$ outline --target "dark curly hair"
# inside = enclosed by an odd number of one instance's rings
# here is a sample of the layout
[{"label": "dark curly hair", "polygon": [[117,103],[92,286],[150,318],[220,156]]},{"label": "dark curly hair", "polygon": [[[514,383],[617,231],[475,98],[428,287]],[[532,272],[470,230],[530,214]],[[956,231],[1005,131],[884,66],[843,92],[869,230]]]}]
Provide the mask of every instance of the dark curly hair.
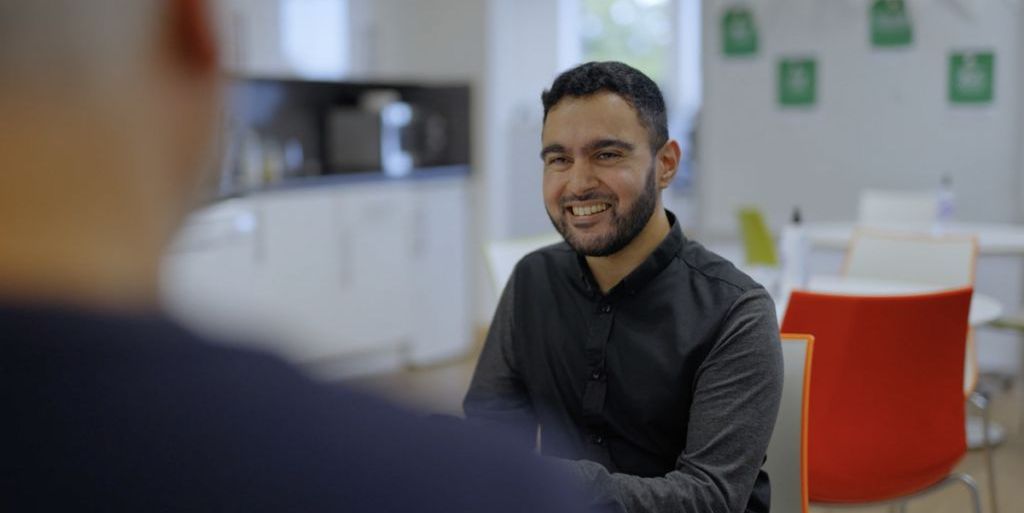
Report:
[{"label": "dark curly hair", "polygon": [[668,141],[667,115],[663,95],[655,82],[638,70],[621,62],[608,61],[585,63],[562,73],[556,78],[550,89],[544,91],[541,96],[544,109],[544,120],[546,121],[549,111],[565,97],[584,97],[603,91],[611,92],[621,97],[635,109],[642,124],[648,132],[651,149],[655,152]]}]

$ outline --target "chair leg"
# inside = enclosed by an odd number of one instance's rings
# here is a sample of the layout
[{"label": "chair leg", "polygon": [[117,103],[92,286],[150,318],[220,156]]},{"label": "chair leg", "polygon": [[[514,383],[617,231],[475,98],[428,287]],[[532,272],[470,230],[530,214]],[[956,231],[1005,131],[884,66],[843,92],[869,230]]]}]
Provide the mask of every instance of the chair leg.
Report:
[{"label": "chair leg", "polygon": [[994,463],[994,452],[990,438],[991,414],[991,402],[985,393],[981,395],[984,399],[982,408],[983,420],[983,427],[984,455],[986,462],[989,483],[990,505],[992,513],[999,513],[995,466]]},{"label": "chair leg", "polygon": [[957,480],[966,486],[971,497],[971,502],[974,513],[982,513],[982,511],[980,495],[977,484],[973,478],[965,474],[954,474],[950,477]]}]

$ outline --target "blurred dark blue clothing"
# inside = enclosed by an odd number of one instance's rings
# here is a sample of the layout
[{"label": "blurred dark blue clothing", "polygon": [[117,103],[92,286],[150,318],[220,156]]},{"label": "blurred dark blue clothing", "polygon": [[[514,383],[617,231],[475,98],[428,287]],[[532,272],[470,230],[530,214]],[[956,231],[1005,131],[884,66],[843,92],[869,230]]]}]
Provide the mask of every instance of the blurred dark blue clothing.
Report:
[{"label": "blurred dark blue clothing", "polygon": [[506,449],[499,436],[471,431],[457,423],[430,422],[353,391],[317,384],[274,357],[212,345],[162,317],[120,317],[53,308],[0,308],[0,392],[2,412],[0,471],[0,511],[199,511],[552,512],[580,511],[581,503],[539,458],[527,452]]}]

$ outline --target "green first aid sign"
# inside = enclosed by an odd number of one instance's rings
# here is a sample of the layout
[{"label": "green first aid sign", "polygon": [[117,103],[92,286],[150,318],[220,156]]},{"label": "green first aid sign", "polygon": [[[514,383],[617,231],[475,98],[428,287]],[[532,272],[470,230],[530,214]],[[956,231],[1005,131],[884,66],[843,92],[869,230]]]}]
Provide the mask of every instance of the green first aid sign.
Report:
[{"label": "green first aid sign", "polygon": [[871,40],[873,45],[877,47],[890,47],[907,46],[912,42],[913,34],[911,22],[905,5],[904,0],[875,0],[872,5],[870,11]]},{"label": "green first aid sign", "polygon": [[722,19],[722,37],[723,53],[727,56],[743,56],[756,54],[758,49],[758,35],[754,17],[749,8],[743,7],[732,7],[725,10]]},{"label": "green first aid sign", "polygon": [[952,104],[968,104],[991,103],[994,96],[995,64],[995,57],[993,52],[954,52],[949,59],[949,99]]},{"label": "green first aid sign", "polygon": [[779,61],[778,70],[778,101],[781,106],[810,106],[815,104],[816,100],[817,81],[816,72],[816,61],[811,58],[784,58]]}]

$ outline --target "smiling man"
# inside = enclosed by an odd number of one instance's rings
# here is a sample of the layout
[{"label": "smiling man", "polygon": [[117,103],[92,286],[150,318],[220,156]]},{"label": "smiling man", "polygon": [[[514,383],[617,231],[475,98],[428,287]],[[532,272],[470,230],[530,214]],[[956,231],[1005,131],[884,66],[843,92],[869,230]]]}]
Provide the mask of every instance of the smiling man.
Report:
[{"label": "smiling man", "polygon": [[626,511],[719,512],[767,512],[770,499],[769,479],[761,468],[777,413],[782,381],[782,365],[774,307],[767,291],[726,261],[684,236],[674,216],[663,208],[660,194],[673,180],[682,154],[677,142],[668,138],[664,100],[656,85],[642,73],[620,62],[587,63],[562,74],[542,96],[545,118],[542,136],[543,192],[547,213],[565,241],[527,255],[518,264],[503,293],[463,407],[468,418],[507,424],[532,441],[539,427],[542,453],[562,459],[590,487],[596,502],[617,504]]}]

